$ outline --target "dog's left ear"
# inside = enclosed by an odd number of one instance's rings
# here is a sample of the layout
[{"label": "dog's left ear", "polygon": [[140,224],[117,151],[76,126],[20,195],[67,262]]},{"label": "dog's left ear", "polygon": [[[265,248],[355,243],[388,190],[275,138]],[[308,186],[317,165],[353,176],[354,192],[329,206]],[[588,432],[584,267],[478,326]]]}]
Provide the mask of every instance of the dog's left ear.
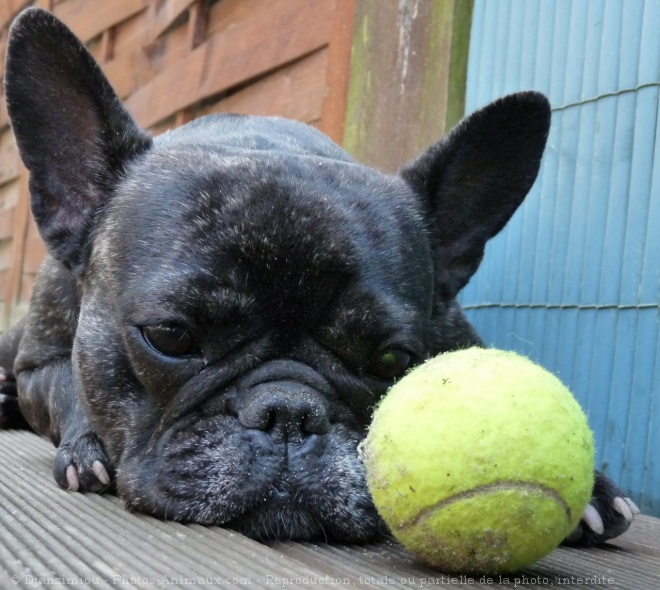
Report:
[{"label": "dog's left ear", "polygon": [[12,24],[8,43],[5,86],[9,115],[22,159],[30,173],[30,194],[32,211],[50,254],[75,272],[82,272],[86,263],[89,233],[96,214],[106,201],[129,160],[150,147],[152,139],[137,127],[88,51],[69,29],[48,12],[33,7],[21,13]]},{"label": "dog's left ear", "polygon": [[477,111],[465,119],[446,137],[401,170],[400,174],[416,191],[422,199],[433,243],[438,296],[450,301],[465,286],[480,264],[486,242],[502,229],[521,203],[536,179],[550,126],[550,105],[542,94],[530,91],[509,95]]}]

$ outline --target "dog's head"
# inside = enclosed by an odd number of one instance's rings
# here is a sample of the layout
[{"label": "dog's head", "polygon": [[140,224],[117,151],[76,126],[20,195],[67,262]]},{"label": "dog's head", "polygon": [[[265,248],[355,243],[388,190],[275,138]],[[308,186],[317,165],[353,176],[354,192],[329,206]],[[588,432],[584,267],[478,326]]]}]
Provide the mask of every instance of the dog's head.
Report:
[{"label": "dog's head", "polygon": [[81,297],[73,359],[79,395],[116,468],[118,491],[131,507],[173,519],[228,525],[253,536],[329,537],[355,541],[372,536],[380,523],[368,495],[357,449],[377,399],[412,366],[439,352],[480,343],[454,298],[479,266],[486,242],[502,229],[535,181],[551,118],[546,98],[531,92],[508,96],[469,116],[449,135],[391,177],[360,165],[326,137],[303,124],[283,120],[226,115],[200,119],[153,140],[137,127],[82,44],[50,14],[32,9],[20,16],[12,29],[5,80],[9,111],[22,157],[29,170],[32,211],[51,256],[77,278]]}]

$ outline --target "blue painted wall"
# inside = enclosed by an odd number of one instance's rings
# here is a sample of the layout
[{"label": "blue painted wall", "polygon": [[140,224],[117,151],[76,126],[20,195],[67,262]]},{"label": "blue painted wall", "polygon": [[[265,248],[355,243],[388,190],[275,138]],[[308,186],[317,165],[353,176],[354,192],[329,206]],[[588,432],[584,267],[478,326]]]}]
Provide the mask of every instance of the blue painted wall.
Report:
[{"label": "blue painted wall", "polygon": [[660,120],[658,110],[660,87],[660,0],[476,0],[471,35],[466,104],[468,112],[506,93],[523,89],[537,89],[547,94],[553,106],[553,124],[540,176],[532,192],[507,228],[489,244],[482,267],[460,296],[470,318],[489,345],[521,351],[560,376],[571,388],[586,411],[597,440],[597,466],[615,479],[647,513],[660,515]]}]

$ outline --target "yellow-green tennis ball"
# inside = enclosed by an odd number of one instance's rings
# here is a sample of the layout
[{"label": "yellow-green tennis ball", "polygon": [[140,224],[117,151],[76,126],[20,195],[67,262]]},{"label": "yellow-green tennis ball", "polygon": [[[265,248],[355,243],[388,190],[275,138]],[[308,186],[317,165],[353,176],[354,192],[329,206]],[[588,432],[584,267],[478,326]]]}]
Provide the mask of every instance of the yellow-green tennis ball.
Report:
[{"label": "yellow-green tennis ball", "polygon": [[592,494],[594,457],[593,437],[584,414],[573,396],[556,377],[528,359],[512,352],[475,348],[438,356],[417,368],[393,386],[376,411],[369,433],[361,448],[369,486],[375,505],[395,537],[407,548],[432,565],[447,572],[476,573],[504,573],[520,569],[549,553],[576,527]]}]

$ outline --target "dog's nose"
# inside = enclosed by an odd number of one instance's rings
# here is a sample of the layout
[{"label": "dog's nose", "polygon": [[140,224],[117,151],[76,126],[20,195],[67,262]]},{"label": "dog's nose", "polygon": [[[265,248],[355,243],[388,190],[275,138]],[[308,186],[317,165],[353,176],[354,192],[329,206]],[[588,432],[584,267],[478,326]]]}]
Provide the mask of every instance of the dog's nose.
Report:
[{"label": "dog's nose", "polygon": [[328,412],[324,398],[312,388],[293,382],[281,381],[257,384],[245,392],[237,413],[240,423],[247,428],[263,430],[278,438],[288,440],[311,434],[326,434],[329,428]]}]

